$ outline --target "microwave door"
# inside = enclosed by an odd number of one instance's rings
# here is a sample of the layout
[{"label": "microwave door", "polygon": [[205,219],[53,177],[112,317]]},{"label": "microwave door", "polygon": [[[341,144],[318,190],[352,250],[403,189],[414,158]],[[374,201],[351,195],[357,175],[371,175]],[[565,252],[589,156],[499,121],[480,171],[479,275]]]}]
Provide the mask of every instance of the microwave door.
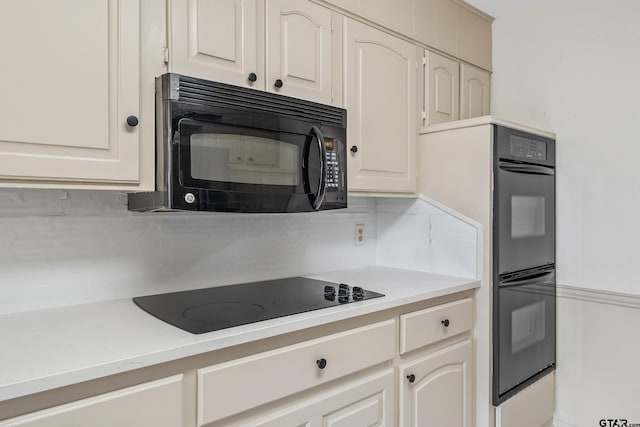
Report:
[{"label": "microwave door", "polygon": [[[326,193],[327,159],[327,155],[324,136],[318,127],[312,126],[310,134],[308,136],[304,151],[303,158],[302,169],[305,192],[309,195],[309,199],[313,210],[319,210],[324,200]],[[312,183],[317,183],[317,190],[312,190]],[[317,159],[311,154],[315,151],[318,156]],[[315,148],[313,142],[316,141]]]}]

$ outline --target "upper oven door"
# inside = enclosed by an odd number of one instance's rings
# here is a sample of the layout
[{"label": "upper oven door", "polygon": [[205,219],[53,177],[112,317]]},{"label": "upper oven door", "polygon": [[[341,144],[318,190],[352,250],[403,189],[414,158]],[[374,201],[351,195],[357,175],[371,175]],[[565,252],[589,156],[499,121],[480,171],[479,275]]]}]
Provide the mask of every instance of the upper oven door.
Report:
[{"label": "upper oven door", "polygon": [[555,182],[554,169],[539,165],[513,163],[506,161],[498,161],[496,188],[496,205],[495,216],[498,241],[498,274],[502,274],[555,263]]},{"label": "upper oven door", "polygon": [[[174,118],[172,145],[174,168],[174,183],[173,190],[174,206],[184,209],[211,211],[246,212],[299,212],[341,207],[346,207],[346,177],[339,165],[344,156],[344,142],[338,129],[302,121],[279,117],[275,114],[255,112],[251,113],[226,111],[222,114],[199,113],[192,111]],[[193,194],[191,203],[185,202],[183,194]]]},{"label": "upper oven door", "polygon": [[495,181],[494,192],[494,243],[497,248],[496,266],[498,275],[555,263],[555,142],[550,139],[503,127],[496,127],[496,138],[494,172]]}]

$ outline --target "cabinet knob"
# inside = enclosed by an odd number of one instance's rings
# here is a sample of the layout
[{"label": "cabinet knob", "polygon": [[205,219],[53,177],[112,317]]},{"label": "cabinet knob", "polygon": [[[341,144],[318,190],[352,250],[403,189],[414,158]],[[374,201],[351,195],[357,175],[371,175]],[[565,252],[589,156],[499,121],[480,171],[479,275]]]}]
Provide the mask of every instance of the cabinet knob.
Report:
[{"label": "cabinet knob", "polygon": [[316,361],[316,363],[319,369],[324,369],[326,367],[327,363],[326,359],[322,358]]},{"label": "cabinet knob", "polygon": [[138,125],[139,121],[137,117],[132,115],[133,116],[128,116],[126,120],[127,125],[131,127],[135,127]]},{"label": "cabinet knob", "polygon": [[249,74],[248,79],[251,82],[255,82],[257,79],[257,75],[253,72]]},{"label": "cabinet knob", "polygon": [[441,321],[442,324],[445,328],[449,326],[450,324],[450,323],[449,319],[445,319]]},{"label": "cabinet knob", "polygon": [[277,79],[276,81],[275,79],[274,86],[277,88],[281,88],[283,85],[283,83],[281,79]]},{"label": "cabinet knob", "polygon": [[354,145],[352,147],[351,145],[350,151],[353,153],[357,153],[358,149],[358,147]]},{"label": "cabinet knob", "polygon": [[416,378],[414,374],[409,374],[411,375],[407,375],[407,377],[406,377],[410,383],[414,383]]}]

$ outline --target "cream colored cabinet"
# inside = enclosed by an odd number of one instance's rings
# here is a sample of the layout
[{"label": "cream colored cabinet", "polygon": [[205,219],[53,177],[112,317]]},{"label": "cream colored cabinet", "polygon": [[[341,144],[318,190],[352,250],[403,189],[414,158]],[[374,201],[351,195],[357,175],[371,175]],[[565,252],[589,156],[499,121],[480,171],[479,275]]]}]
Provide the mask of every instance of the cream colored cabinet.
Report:
[{"label": "cream colored cabinet", "polygon": [[458,120],[489,115],[490,104],[490,73],[486,71],[465,63],[461,63],[430,51],[424,51],[423,64],[423,78],[421,82],[424,88],[422,95],[421,127]]},{"label": "cream colored cabinet", "polygon": [[400,367],[400,425],[404,427],[435,426],[460,427],[472,427],[472,344],[470,340],[466,340],[414,360]]},{"label": "cream colored cabinet", "polygon": [[485,116],[490,114],[490,82],[491,78],[490,73],[476,67],[463,63],[460,67],[460,78],[461,82],[460,99],[461,119]]},{"label": "cream colored cabinet", "polygon": [[458,0],[324,0],[353,14],[357,15],[410,37],[425,45],[439,50],[490,71],[492,50],[491,26],[494,19],[465,2]]},{"label": "cream colored cabinet", "polygon": [[394,397],[395,379],[393,369],[389,369],[373,374],[368,374],[363,378],[351,381],[344,385],[331,388],[327,391],[319,393],[309,398],[300,399],[293,403],[267,411],[256,416],[244,417],[235,422],[227,422],[223,425],[231,427],[237,426],[268,427],[295,426],[357,427],[384,426],[394,426],[396,413]]},{"label": "cream colored cabinet", "polygon": [[351,151],[348,157],[348,187],[350,191],[383,192],[399,192],[414,193],[416,186],[416,162],[415,155],[416,121],[416,49],[411,43],[351,19],[346,19],[344,27],[344,57],[346,73],[345,93],[348,112],[348,138]]},{"label": "cream colored cabinet", "polygon": [[[404,356],[402,363],[399,368],[400,379],[399,400],[399,425],[405,427],[434,426],[461,427],[472,427],[472,408],[473,390],[472,386],[473,372],[473,348],[470,333],[473,328],[473,301],[470,297],[459,300],[400,315],[400,354]],[[430,349],[438,345],[436,350]]]},{"label": "cream colored cabinet", "polygon": [[459,119],[459,98],[460,76],[459,63],[443,56],[426,50],[423,63],[424,67],[425,104],[423,110],[427,114],[423,115],[424,124],[430,125],[452,121]]},{"label": "cream colored cabinet", "polygon": [[460,334],[472,330],[473,326],[473,305],[471,297],[402,315],[400,316],[401,328],[400,353],[403,354]]},{"label": "cream colored cabinet", "polygon": [[0,186],[80,187],[84,184],[108,185],[112,188],[136,188],[140,179],[140,142],[138,120],[148,120],[140,117],[140,20],[141,8],[139,0],[124,3],[116,0],[93,2],[78,0],[27,2],[20,0],[2,1],[0,17],[0,55],[4,63],[0,69],[0,79],[4,82],[0,107]]},{"label": "cream colored cabinet", "polygon": [[191,76],[269,91],[327,104],[332,103],[332,11],[310,1],[290,0],[267,0],[263,2],[255,0],[170,0],[169,61],[170,71]]},{"label": "cream colored cabinet", "polygon": [[148,427],[179,427],[183,425],[182,388],[182,375],[175,376],[104,394],[8,420],[0,422],[0,427],[102,427],[125,426]]},{"label": "cream colored cabinet", "polygon": [[[203,426],[297,393],[326,383],[392,359],[395,354],[395,339],[396,321],[391,319],[317,339],[238,359],[198,370],[198,426]],[[224,420],[224,425],[231,421]],[[310,409],[301,413],[309,413]]]}]

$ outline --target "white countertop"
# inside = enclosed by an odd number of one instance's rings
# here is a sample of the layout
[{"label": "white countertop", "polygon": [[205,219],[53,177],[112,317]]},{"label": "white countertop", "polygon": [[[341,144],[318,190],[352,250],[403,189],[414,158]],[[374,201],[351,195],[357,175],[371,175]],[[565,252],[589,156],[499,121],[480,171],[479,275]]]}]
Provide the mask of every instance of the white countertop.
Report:
[{"label": "white countertop", "polygon": [[189,333],[156,319],[136,306],[131,299],[124,299],[38,311],[0,315],[0,401],[14,398],[195,355],[274,336],[425,300],[479,287],[479,280],[373,266],[368,268],[313,274],[306,277],[335,282],[342,282],[383,293],[385,297],[288,316],[199,335]]}]

